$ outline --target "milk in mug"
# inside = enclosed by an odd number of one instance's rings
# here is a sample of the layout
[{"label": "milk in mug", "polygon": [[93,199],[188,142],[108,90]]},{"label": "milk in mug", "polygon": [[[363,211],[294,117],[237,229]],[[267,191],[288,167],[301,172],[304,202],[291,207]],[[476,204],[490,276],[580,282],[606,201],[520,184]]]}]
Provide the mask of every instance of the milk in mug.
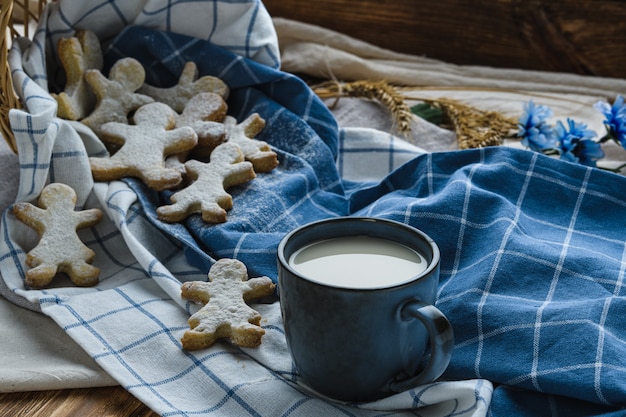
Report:
[{"label": "milk in mug", "polygon": [[428,263],[422,254],[404,245],[387,239],[365,236],[346,236],[314,242],[299,249],[293,253],[289,259],[290,266],[303,276],[312,281],[327,285],[345,288],[367,289],[392,287],[408,282],[426,270]]}]

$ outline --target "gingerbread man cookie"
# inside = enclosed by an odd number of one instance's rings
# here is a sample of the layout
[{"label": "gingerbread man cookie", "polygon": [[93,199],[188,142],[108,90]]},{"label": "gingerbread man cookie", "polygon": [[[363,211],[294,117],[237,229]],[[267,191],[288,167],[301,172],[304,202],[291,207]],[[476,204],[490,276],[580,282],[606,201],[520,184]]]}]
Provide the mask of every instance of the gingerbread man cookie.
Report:
[{"label": "gingerbread man cookie", "polygon": [[177,154],[166,159],[166,166],[177,169],[184,174],[185,172],[184,162],[190,157],[190,154],[195,155],[198,149],[208,149],[207,157],[213,149],[225,141],[225,132],[224,125],[221,123],[226,115],[227,109],[227,104],[219,94],[204,92],[197,94],[188,101],[184,108],[182,113],[176,117],[176,127],[190,126],[195,131],[198,137],[198,144],[193,150]]},{"label": "gingerbread man cookie", "polygon": [[248,279],[247,269],[242,262],[232,259],[221,259],[214,264],[208,274],[209,282],[193,281],[182,284],[181,289],[182,297],[191,301],[205,304],[201,309],[190,317],[188,321],[190,329],[185,332],[181,340],[183,348],[187,350],[197,350],[212,346],[218,339],[226,338],[236,345],[243,347],[258,347],[265,332],[260,326],[261,315],[245,303],[246,301],[270,295],[274,292],[275,284],[267,277],[261,277]]},{"label": "gingerbread man cookie", "polygon": [[128,114],[144,105],[154,101],[151,97],[134,92],[143,84],[145,77],[145,71],[141,63],[133,58],[122,58],[115,63],[111,69],[107,78],[98,70],[89,70],[85,72],[84,78],[93,91],[96,97],[96,105],[93,111],[85,118],[80,121],[89,127],[100,137],[102,125],[108,122],[128,123]]},{"label": "gingerbread man cookie", "polygon": [[210,162],[204,163],[193,159],[186,162],[185,165],[188,177],[193,181],[189,186],[173,194],[170,198],[173,204],[157,208],[157,216],[163,221],[171,223],[181,221],[194,213],[201,213],[204,221],[210,223],[221,223],[226,221],[226,210],[232,209],[232,197],[225,190],[230,187],[247,182],[256,177],[252,164],[244,160],[242,153],[237,145],[226,142],[218,146],[212,153]]},{"label": "gingerbread man cookie", "polygon": [[237,144],[240,148],[246,160],[250,161],[253,165],[256,172],[268,172],[274,169],[278,164],[277,156],[266,142],[255,139],[254,138],[265,126],[265,120],[256,113],[253,113],[241,123],[239,125],[233,116],[226,116],[224,122],[226,133],[227,142]]},{"label": "gingerbread man cookie", "polygon": [[96,100],[94,95],[87,85],[84,79],[84,73],[88,70],[101,70],[103,65],[103,58],[99,39],[93,32],[86,30],[78,30],[73,37],[60,39],[58,43],[58,56],[66,76],[66,81],[64,91],[58,94],[52,94],[58,104],[57,116],[70,120],[79,120],[87,116],[94,106]]},{"label": "gingerbread man cookie", "polygon": [[198,93],[207,92],[212,92],[218,94],[222,97],[226,98],[229,93],[228,87],[221,79],[211,76],[205,76],[198,78],[199,73],[197,66],[194,62],[190,61],[185,64],[181,75],[177,84],[171,87],[165,88],[156,87],[145,83],[139,90],[140,93],[153,97],[156,101],[166,103],[177,112],[181,113],[188,101]]},{"label": "gingerbread man cookie", "polygon": [[111,181],[120,179],[124,177],[135,177],[139,178],[152,189],[160,191],[174,187],[182,182],[182,174],[178,169],[166,167],[164,161],[165,157],[192,149],[197,143],[197,136],[191,127],[173,129],[176,115],[174,111],[163,103],[151,103],[138,108],[133,117],[134,125],[115,122],[110,122],[101,126],[101,134],[103,141],[122,146],[110,157],[101,158],[93,157],[89,158],[92,174],[95,181]]},{"label": "gingerbread man cookie", "polygon": [[98,281],[100,270],[90,264],[96,254],[80,240],[76,232],[77,229],[93,226],[101,220],[102,216],[101,210],[95,208],[81,211],[74,211],[76,200],[76,192],[67,185],[59,183],[53,183],[44,187],[38,200],[38,207],[26,202],[16,203],[13,207],[13,214],[25,224],[37,231],[40,236],[40,240],[36,247],[27,253],[26,260],[27,266],[31,268],[25,273],[25,285],[34,288],[41,288],[49,284],[58,272],[66,273],[74,284],[78,286],[94,286]]},{"label": "gingerbread man cookie", "polygon": [[219,94],[207,92],[195,94],[186,104],[182,112],[176,119],[176,127],[191,126],[198,136],[198,147],[207,147],[213,149],[225,140],[225,131],[222,122],[226,116],[227,109],[227,105],[225,101]]}]

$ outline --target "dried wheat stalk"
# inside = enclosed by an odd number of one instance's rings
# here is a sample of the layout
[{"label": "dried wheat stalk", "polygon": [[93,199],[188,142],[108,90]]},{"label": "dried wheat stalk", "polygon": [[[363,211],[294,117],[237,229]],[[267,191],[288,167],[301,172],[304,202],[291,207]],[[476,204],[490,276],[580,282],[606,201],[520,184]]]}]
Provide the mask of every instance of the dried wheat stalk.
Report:
[{"label": "dried wheat stalk", "polygon": [[321,98],[335,98],[338,100],[342,97],[350,97],[376,100],[389,109],[394,119],[395,125],[400,133],[405,134],[410,133],[410,122],[414,116],[410,108],[406,103],[403,96],[391,85],[384,81],[359,81],[347,83],[341,83],[333,81],[328,81],[312,87],[313,91]]},{"label": "dried wheat stalk", "polygon": [[[494,111],[485,111],[457,101],[443,98],[437,99],[410,97],[411,100],[421,100],[442,110],[456,135],[459,148],[464,149],[501,145],[505,137],[510,137],[517,126],[517,121]],[[400,90],[384,81],[360,81],[345,83],[330,81],[312,86],[313,91],[321,98],[330,98],[353,97],[377,100],[389,109],[400,132],[407,134],[410,130],[410,121],[414,116],[410,108],[406,103],[407,97]]]},{"label": "dried wheat stalk", "polygon": [[431,102],[431,104],[442,109],[450,122],[457,137],[457,141],[460,149],[476,148],[501,145],[505,137],[510,137],[512,132],[517,126],[517,121],[513,119],[508,118],[497,112],[481,110],[459,102],[451,100],[439,100]]}]

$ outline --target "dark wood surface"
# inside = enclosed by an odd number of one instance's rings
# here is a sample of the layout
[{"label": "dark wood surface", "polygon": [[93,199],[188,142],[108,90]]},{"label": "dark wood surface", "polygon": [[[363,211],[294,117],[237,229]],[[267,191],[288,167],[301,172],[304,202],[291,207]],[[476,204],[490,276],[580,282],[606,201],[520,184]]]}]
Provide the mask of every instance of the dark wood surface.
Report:
[{"label": "dark wood surface", "polygon": [[387,49],[443,60],[449,63],[566,72],[609,77],[626,78],[626,2],[622,0],[471,0],[432,0],[263,0],[271,16],[294,19],[335,30]]},{"label": "dark wood surface", "polygon": [[105,387],[100,388],[10,393],[0,393],[0,416],[21,417],[66,417],[70,416],[91,417],[155,417],[159,416],[121,387]]}]

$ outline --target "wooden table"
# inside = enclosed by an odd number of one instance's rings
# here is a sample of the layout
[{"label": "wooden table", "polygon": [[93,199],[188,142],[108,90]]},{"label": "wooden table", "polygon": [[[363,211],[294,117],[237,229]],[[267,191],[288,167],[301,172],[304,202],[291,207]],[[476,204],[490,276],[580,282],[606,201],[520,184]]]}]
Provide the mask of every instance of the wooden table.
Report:
[{"label": "wooden table", "polygon": [[430,57],[450,63],[564,72],[623,78],[626,74],[626,45],[623,41],[626,28],[626,10],[623,0],[539,0],[531,1],[509,0],[447,0],[427,1],[405,0],[309,0],[263,0],[266,7],[272,17],[283,17],[325,27],[394,51]]},{"label": "wooden table", "polygon": [[92,417],[157,417],[158,415],[122,388],[117,386],[111,387],[32,392],[0,393],[0,415],[15,417],[65,417],[69,416]]}]

